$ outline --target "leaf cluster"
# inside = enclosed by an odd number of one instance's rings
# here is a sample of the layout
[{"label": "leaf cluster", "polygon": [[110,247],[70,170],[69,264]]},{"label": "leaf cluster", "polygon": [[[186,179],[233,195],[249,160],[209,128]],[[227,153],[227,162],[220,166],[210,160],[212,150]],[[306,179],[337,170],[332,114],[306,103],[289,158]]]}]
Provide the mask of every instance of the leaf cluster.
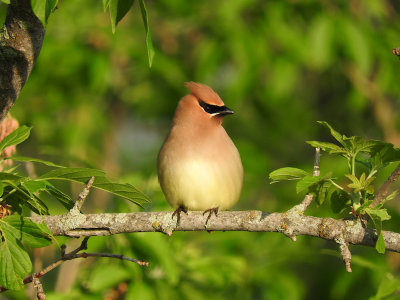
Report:
[{"label": "leaf cluster", "polygon": [[348,172],[339,177],[333,177],[331,172],[318,176],[313,176],[311,173],[301,169],[288,167],[278,169],[269,174],[272,183],[285,180],[297,180],[296,189],[297,193],[301,193],[305,192],[313,195],[317,203],[320,205],[326,201],[330,201],[333,213],[341,213],[346,212],[351,214],[357,218],[361,218],[365,222],[369,219],[372,221],[378,235],[376,248],[379,253],[384,253],[385,247],[382,231],[382,222],[391,219],[385,207],[383,208],[384,203],[392,199],[397,195],[397,190],[388,196],[375,207],[371,206],[376,195],[375,192],[374,181],[378,172],[380,171],[391,163],[400,161],[400,149],[394,148],[393,144],[377,140],[366,139],[356,136],[352,136],[348,137],[338,132],[330,125],[327,122],[321,121],[319,123],[328,129],[330,133],[337,143],[324,142],[318,141],[308,141],[307,143],[316,148],[319,148],[331,155],[338,155],[342,157],[347,161],[348,167]]},{"label": "leaf cluster", "polygon": [[[114,34],[118,24],[129,11],[132,7],[134,0],[103,0],[103,7],[104,11],[109,10],[112,31]],[[58,0],[31,0],[32,9],[37,18],[42,22],[43,26],[47,26],[49,15],[57,9]],[[146,36],[146,43],[149,67],[151,67],[155,53],[151,37],[147,11],[144,0],[139,0],[140,9]],[[0,0],[0,28],[4,23],[6,15],[5,5],[10,5],[10,0]]]},{"label": "leaf cluster", "polygon": [[[111,181],[106,177],[104,172],[96,169],[73,167],[65,167],[52,162],[34,158],[24,157],[12,157],[13,161],[38,163],[43,164],[51,168],[48,172],[36,178],[21,175],[17,171],[17,167],[0,172],[0,206],[10,208],[13,214],[0,220],[0,234],[1,238],[0,251],[0,285],[8,289],[18,289],[22,287],[24,277],[32,271],[32,264],[24,245],[31,247],[43,247],[52,243],[51,235],[44,224],[34,224],[30,219],[23,216],[23,211],[28,210],[40,215],[48,215],[49,211],[42,195],[46,194],[69,210],[75,205],[71,197],[53,185],[52,181],[61,180],[86,184],[93,175],[95,177],[93,186],[124,198],[140,206],[149,201],[145,195],[129,183],[120,183]],[[0,153],[7,147],[21,143],[29,137],[31,128],[26,126],[21,126],[0,142]],[[1,158],[1,162],[6,158]]]}]

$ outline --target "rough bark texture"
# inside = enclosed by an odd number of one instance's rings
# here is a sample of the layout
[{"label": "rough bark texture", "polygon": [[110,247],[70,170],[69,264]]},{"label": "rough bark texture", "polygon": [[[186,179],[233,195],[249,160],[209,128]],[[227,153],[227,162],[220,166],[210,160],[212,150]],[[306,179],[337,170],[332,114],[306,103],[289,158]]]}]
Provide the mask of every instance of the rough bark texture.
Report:
[{"label": "rough bark texture", "polygon": [[12,0],[9,6],[5,23],[0,32],[0,121],[4,118],[15,102],[31,71],[41,49],[45,31],[42,24],[32,11],[30,0]]},{"label": "rough bark texture", "polygon": [[[72,237],[89,236],[102,236],[120,233],[143,232],[161,232],[171,235],[173,231],[240,231],[263,232],[280,232],[290,237],[301,235],[315,236],[334,241],[339,238],[343,238],[344,243],[374,247],[376,242],[376,231],[363,227],[361,222],[353,220],[338,220],[330,218],[321,218],[309,216],[304,216],[296,207],[284,213],[268,213],[260,211],[231,211],[219,212],[217,217],[212,217],[205,226],[206,217],[200,212],[190,212],[181,216],[180,226],[176,226],[176,218],[172,219],[172,212],[148,212],[126,213],[92,214],[87,215],[79,214],[71,214],[51,216],[36,216],[31,218],[37,222],[44,221],[54,235],[63,235]],[[387,231],[383,232],[387,251],[400,252],[400,234]]]}]

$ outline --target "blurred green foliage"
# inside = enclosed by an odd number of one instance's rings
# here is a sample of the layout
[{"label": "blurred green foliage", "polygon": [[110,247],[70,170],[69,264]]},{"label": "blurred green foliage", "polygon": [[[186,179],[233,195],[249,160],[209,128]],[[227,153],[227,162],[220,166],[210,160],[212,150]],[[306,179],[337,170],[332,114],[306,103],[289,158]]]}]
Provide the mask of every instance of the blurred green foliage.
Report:
[{"label": "blurred green foliage", "polygon": [[[113,36],[108,14],[104,12],[101,1],[62,1],[48,21],[45,40],[37,63],[12,112],[20,123],[34,126],[33,139],[19,147],[20,155],[40,156],[72,165],[93,166],[131,183],[147,193],[153,202],[146,210],[170,210],[157,183],[155,162],[158,151],[166,134],[178,100],[187,92],[182,83],[192,80],[206,83],[216,90],[227,105],[237,112],[234,116],[226,119],[225,126],[241,153],[245,172],[245,182],[241,200],[234,209],[258,209],[268,211],[285,211],[301,200],[303,195],[297,195],[294,184],[269,185],[267,174],[278,167],[290,166],[312,171],[314,150],[304,140],[328,140],[328,135],[315,121],[324,119],[341,132],[400,144],[398,113],[400,88],[398,81],[400,63],[390,51],[400,43],[399,3],[395,1],[257,1],[253,0],[223,1],[146,1],[155,53],[152,69],[148,67],[146,40],[138,4],[122,19]],[[238,233],[176,233],[171,237],[150,233],[93,238],[89,240],[89,251],[113,252],[148,260],[151,267],[141,268],[131,263],[106,259],[86,260],[72,266],[79,271],[53,271],[57,276],[46,275],[42,280],[49,299],[96,299],[119,293],[129,299],[366,299],[395,299],[399,284],[400,258],[398,254],[378,255],[375,249],[353,246],[353,273],[347,275],[336,246],[321,239],[299,237],[295,244],[280,234]],[[83,207],[84,212],[136,211],[136,206],[94,191]],[[336,158],[322,156],[321,169],[334,175],[346,173],[347,165]],[[398,230],[400,206],[397,199],[388,204],[392,219],[382,229]],[[327,202],[320,207],[311,206],[306,213],[318,216],[332,216]],[[81,186],[63,185],[65,191],[74,196],[79,193]],[[44,265],[54,261],[51,248],[42,254]],[[25,299],[24,292],[4,294],[13,299]],[[390,172],[389,168],[376,182],[381,184]],[[63,212],[62,207],[53,205],[52,213]]]}]

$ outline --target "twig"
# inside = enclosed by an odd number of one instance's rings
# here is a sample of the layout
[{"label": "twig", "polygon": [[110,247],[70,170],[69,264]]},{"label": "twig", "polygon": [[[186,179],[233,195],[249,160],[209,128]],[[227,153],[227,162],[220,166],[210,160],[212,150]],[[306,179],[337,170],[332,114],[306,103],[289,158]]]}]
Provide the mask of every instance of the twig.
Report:
[{"label": "twig", "polygon": [[40,300],[45,300],[46,298],[43,288],[43,287],[39,279],[39,278],[34,276],[33,279],[33,284],[37,291],[37,299]]},{"label": "twig", "polygon": [[74,206],[71,210],[75,211],[75,212],[79,213],[83,205],[83,204],[87,197],[93,184],[94,180],[94,176],[92,176],[88,182],[86,186],[83,190],[79,195],[77,200],[74,205]]},{"label": "twig", "polygon": [[320,176],[320,148],[318,147],[314,150],[316,151],[315,155],[315,159],[313,172],[313,176]]},{"label": "twig", "polygon": [[[23,283],[26,284],[33,282],[37,289],[38,299],[46,299],[44,298],[39,298],[39,288],[45,297],[42,286],[41,285],[39,279],[40,278],[60,265],[66,261],[79,258],[96,257],[104,257],[115,258],[128,261],[133,262],[141,266],[148,266],[149,264],[148,262],[120,255],[105,253],[88,253],[84,252],[82,253],[78,253],[79,251],[87,249],[87,242],[90,237],[85,237],[82,241],[80,246],[74,250],[68,253],[65,253],[65,246],[62,247],[61,252],[61,258],[48,266],[42,270],[38,272],[28,276],[23,280]],[[0,285],[0,293],[8,290],[4,287]]]},{"label": "twig", "polygon": [[120,254],[119,255],[115,254],[105,253],[92,253],[82,252],[84,253],[79,253],[68,257],[67,260],[69,260],[77,258],[98,257],[102,257],[115,258],[122,260],[126,260],[132,262],[133,262],[141,266],[148,266],[149,264],[149,262],[144,261],[128,257],[125,256]]},{"label": "twig", "polygon": [[400,164],[399,164],[379,190],[378,194],[376,196],[370,206],[372,207],[376,207],[379,203],[385,199],[389,191],[389,188],[392,183],[397,180],[397,179],[400,175]]},{"label": "twig", "polygon": [[[305,211],[311,203],[314,197],[314,195],[312,194],[306,194],[306,195],[303,200],[299,205],[297,205],[290,210],[293,210],[297,212],[297,213],[304,214]],[[315,159],[313,172],[313,176],[320,176],[320,148],[318,147],[316,148],[315,149]]]},{"label": "twig", "polygon": [[90,237],[85,237],[82,241],[80,246],[74,250],[70,252],[67,255],[65,252],[65,245],[63,245],[64,247],[64,249],[62,249],[61,256],[61,258],[67,260],[69,257],[74,255],[78,253],[79,251],[83,250],[87,250],[87,243]]},{"label": "twig", "polygon": [[352,255],[349,248],[349,244],[345,239],[343,234],[340,234],[336,239],[335,237],[335,242],[339,244],[340,249],[343,261],[344,261],[347,273],[348,272],[352,272],[351,265]]}]

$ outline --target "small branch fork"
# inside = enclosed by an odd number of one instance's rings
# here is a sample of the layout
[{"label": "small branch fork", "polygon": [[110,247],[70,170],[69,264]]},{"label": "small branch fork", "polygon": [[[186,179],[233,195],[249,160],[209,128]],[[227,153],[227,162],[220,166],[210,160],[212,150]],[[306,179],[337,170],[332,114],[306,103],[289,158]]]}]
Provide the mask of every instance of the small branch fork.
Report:
[{"label": "small branch fork", "polygon": [[[128,261],[133,262],[141,266],[148,266],[149,263],[141,260],[139,260],[121,255],[105,253],[95,253],[79,252],[83,250],[87,250],[87,243],[90,236],[86,236],[82,241],[79,247],[75,249],[68,253],[65,252],[67,246],[63,245],[61,247],[61,258],[55,262],[38,272],[28,276],[23,280],[24,285],[25,284],[33,282],[37,292],[37,299],[42,300],[46,299],[42,284],[39,279],[41,277],[47,273],[54,269],[66,261],[79,258],[96,257],[102,257],[115,258]],[[94,177],[91,177],[87,184],[87,185],[79,195],[77,200],[73,208],[69,212],[66,216],[67,219],[72,218],[81,214],[80,211],[83,204],[90,191],[91,185],[92,187],[94,181]],[[8,290],[5,287],[0,286],[0,293]]]},{"label": "small branch fork", "polygon": [[[40,278],[60,265],[66,261],[78,258],[97,257],[102,257],[115,258],[128,261],[133,262],[141,266],[148,266],[149,264],[148,262],[127,257],[123,255],[119,255],[106,253],[95,253],[79,252],[87,249],[87,244],[89,237],[85,237],[82,241],[81,245],[77,248],[69,253],[65,253],[65,244],[61,248],[61,258],[53,263],[42,270],[38,272],[28,276],[23,280],[23,283],[26,284],[33,282],[37,290],[37,299],[45,299],[43,288],[38,278]],[[6,291],[7,289],[3,287],[0,287],[0,293]]]},{"label": "small branch fork", "polygon": [[73,208],[71,209],[70,213],[73,214],[79,214],[83,205],[83,204],[87,197],[93,184],[95,178],[93,175],[88,182],[86,186],[83,190],[78,196],[78,198],[75,203]]},{"label": "small branch fork", "polygon": [[375,207],[384,200],[387,196],[389,191],[389,187],[395,182],[400,175],[400,163],[388,178],[379,190],[378,194],[376,196],[370,206],[373,207]]}]

